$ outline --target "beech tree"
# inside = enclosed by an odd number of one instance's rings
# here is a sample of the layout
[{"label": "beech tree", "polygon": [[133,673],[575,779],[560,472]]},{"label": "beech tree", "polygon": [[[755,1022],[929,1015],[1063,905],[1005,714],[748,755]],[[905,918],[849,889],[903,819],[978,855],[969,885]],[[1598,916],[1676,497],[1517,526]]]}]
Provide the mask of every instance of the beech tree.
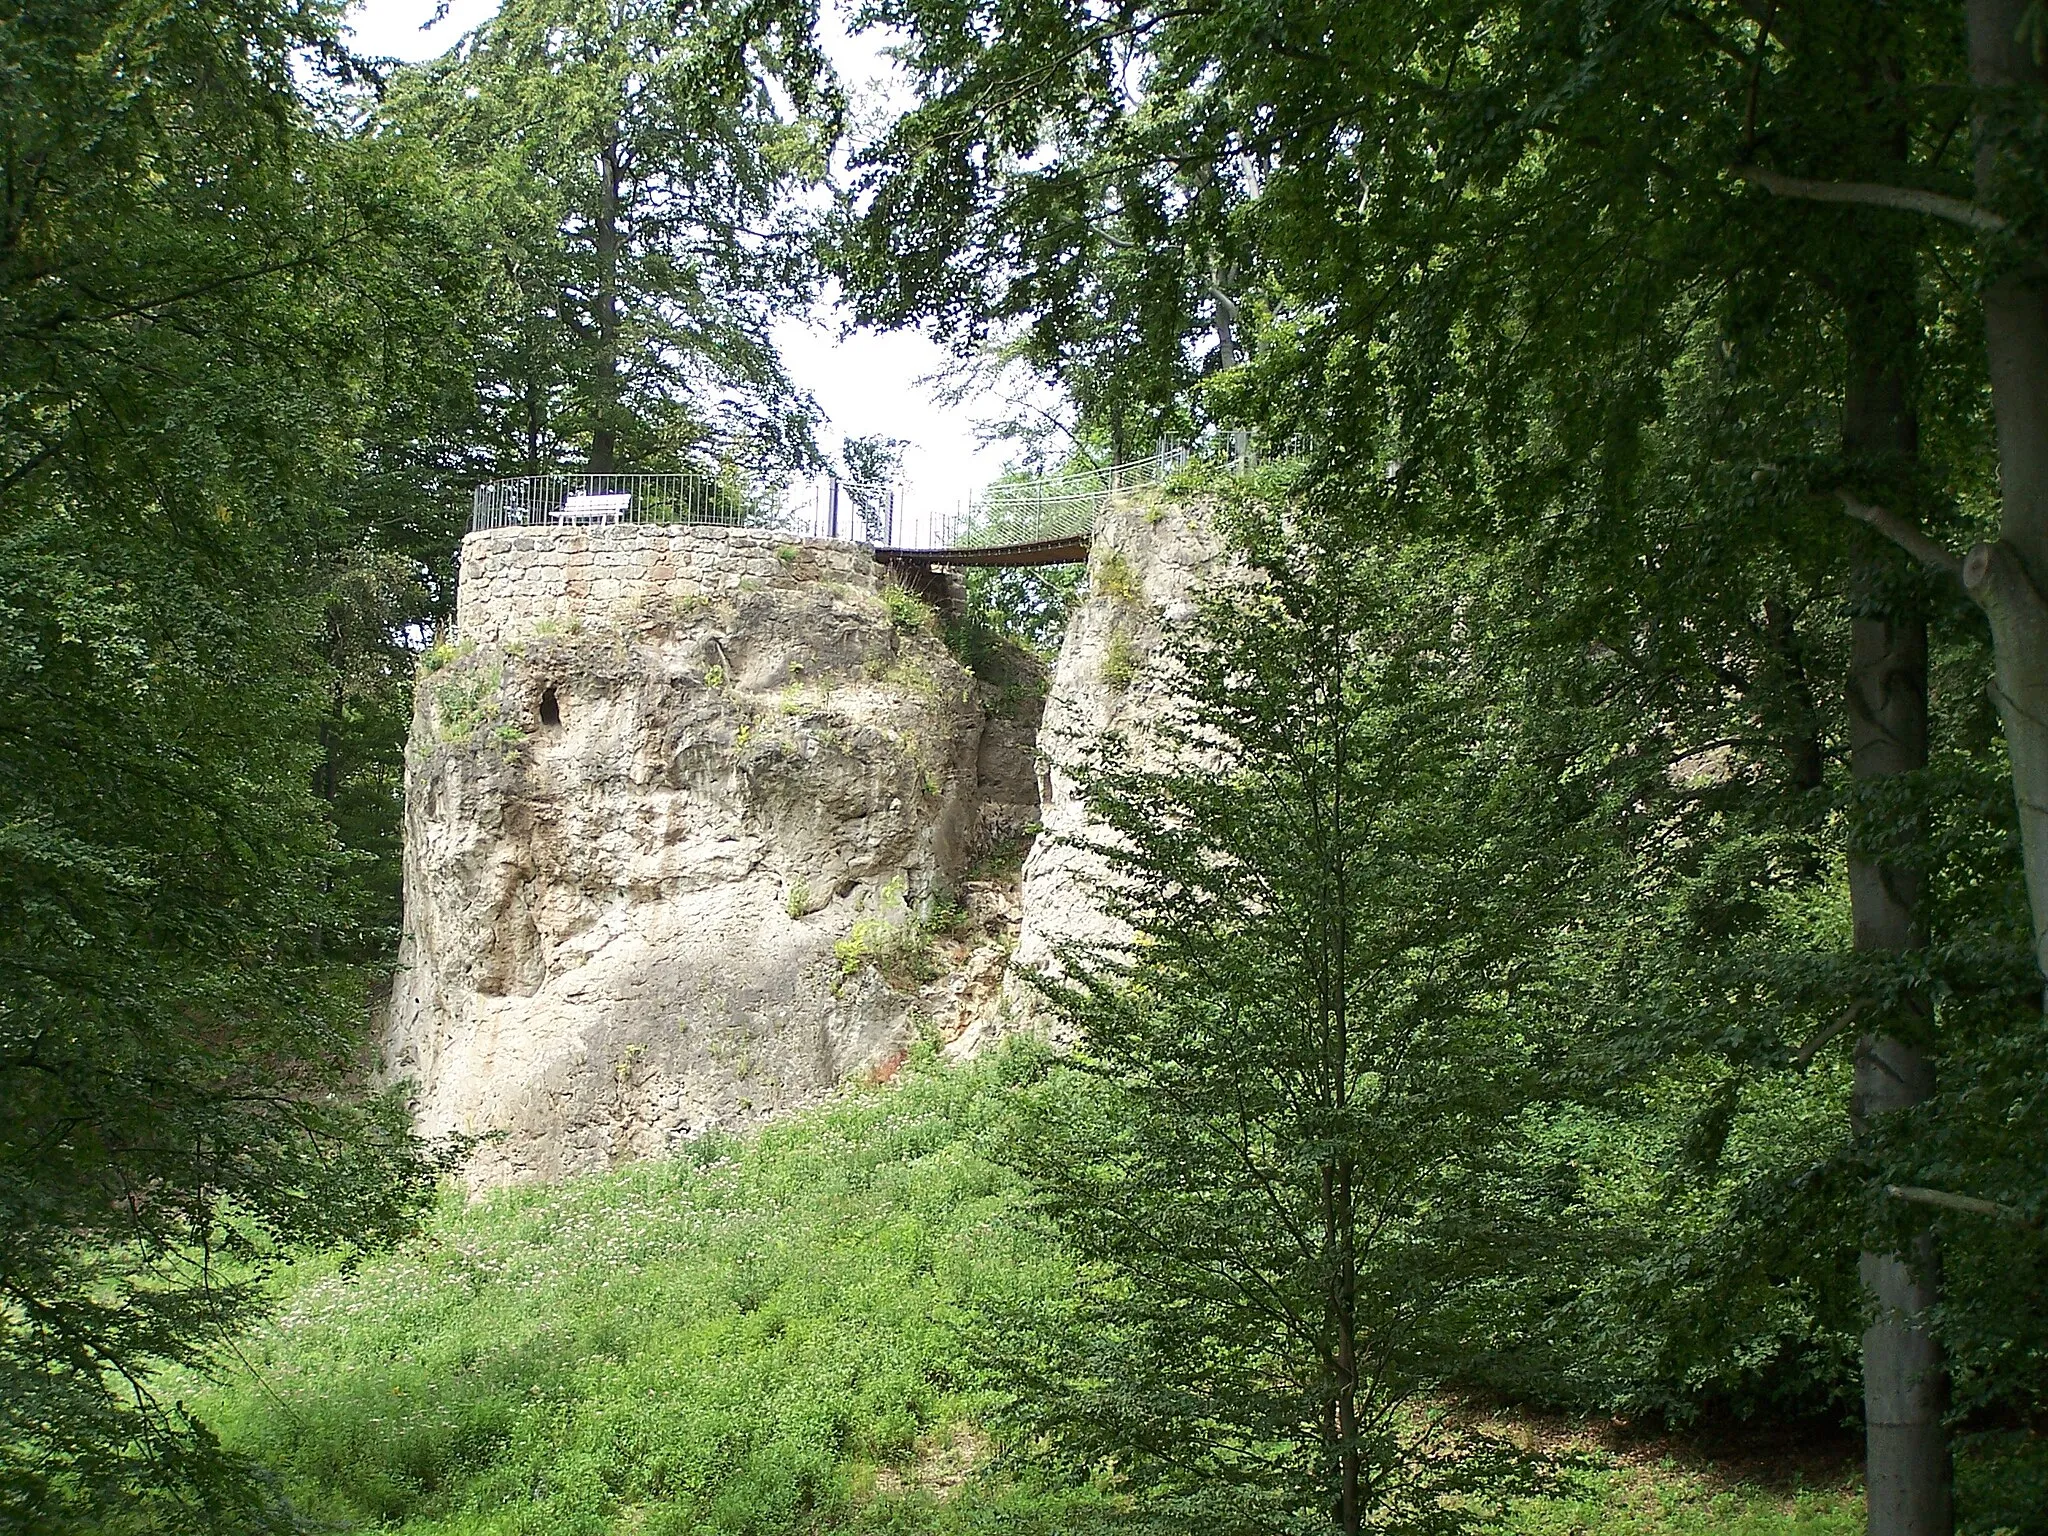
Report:
[{"label": "beech tree", "polygon": [[301,94],[298,66],[348,76],[327,9],[245,0],[177,7],[67,1],[14,8],[0,26],[0,189],[0,998],[0,1525],[39,1532],[288,1528],[272,1490],[162,1389],[167,1363],[203,1368],[263,1304],[263,1269],[293,1247],[372,1246],[410,1230],[439,1172],[394,1096],[368,1096],[361,1082],[372,970],[395,923],[377,833],[344,810],[360,791],[376,821],[375,772],[333,735],[364,696],[348,672],[391,638],[364,641],[341,621],[343,576],[401,552],[352,500],[361,446],[405,416],[381,367],[445,324],[426,243],[402,213],[402,166],[356,158],[344,134]]},{"label": "beech tree", "polygon": [[1546,791],[1516,763],[1459,628],[1475,597],[1428,549],[1373,549],[1341,514],[1266,500],[1229,523],[1249,572],[1211,591],[1156,664],[1183,702],[1135,757],[1109,739],[1073,766],[1103,832],[1086,840],[1107,866],[1096,896],[1130,929],[1128,940],[1068,948],[1046,993],[1079,1040],[1051,1084],[1084,1077],[1094,1092],[1036,1094],[1018,1145],[1040,1211],[1085,1262],[1075,1317],[1035,1361],[1009,1361],[1012,1413],[1084,1465],[1112,1459],[1164,1518],[1222,1531],[1435,1529],[1456,1523],[1445,1495],[1482,1486],[1495,1457],[1416,1405],[1460,1360],[1457,1318],[1473,1252],[1503,1240],[1499,1228],[1470,1224],[1462,1189],[1487,1176],[1533,1055],[1500,995],[1552,913],[1531,878]]}]

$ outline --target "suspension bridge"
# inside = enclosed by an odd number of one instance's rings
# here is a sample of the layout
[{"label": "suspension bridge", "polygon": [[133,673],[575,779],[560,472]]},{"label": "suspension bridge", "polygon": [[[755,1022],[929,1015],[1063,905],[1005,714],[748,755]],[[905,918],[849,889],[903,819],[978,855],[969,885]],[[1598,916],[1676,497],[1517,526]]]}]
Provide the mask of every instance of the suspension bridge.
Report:
[{"label": "suspension bridge", "polygon": [[[1051,475],[1003,480],[949,507],[916,501],[903,486],[818,478],[793,491],[787,486],[765,489],[728,474],[570,474],[531,476],[482,484],[474,493],[470,529],[634,522],[720,524],[860,543],[869,546],[877,561],[894,567],[1037,566],[1086,562],[1090,540],[1110,500],[1120,492],[1160,483],[1197,457],[1194,449],[1162,445],[1154,455],[1110,467],[1073,469]],[[1258,458],[1241,436],[1229,443],[1230,462],[1246,467]]]}]

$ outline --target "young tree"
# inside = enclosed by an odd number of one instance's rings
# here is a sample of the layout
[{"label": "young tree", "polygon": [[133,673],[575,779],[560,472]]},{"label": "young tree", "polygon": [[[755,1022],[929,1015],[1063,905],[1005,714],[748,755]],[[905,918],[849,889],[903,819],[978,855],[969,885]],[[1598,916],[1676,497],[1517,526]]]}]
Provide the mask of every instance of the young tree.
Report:
[{"label": "young tree", "polygon": [[1163,654],[1161,678],[1180,703],[1139,752],[1105,741],[1076,773],[1104,832],[1090,844],[1106,865],[1102,897],[1131,933],[1126,942],[1068,950],[1047,994],[1079,1039],[1069,1066],[1092,1091],[1047,1096],[1023,1143],[1041,1209],[1086,1263],[1076,1332],[1017,1389],[1016,1412],[1067,1450],[1114,1461],[1142,1487],[1222,1530],[1401,1530],[1441,1518],[1446,1469],[1431,1444],[1442,1432],[1415,1400],[1453,1367],[1464,1184],[1489,1162],[1532,1059],[1499,994],[1546,917],[1526,878],[1534,820],[1481,677],[1458,634],[1476,606],[1467,568],[1446,572],[1434,550],[1371,548],[1341,516],[1247,509],[1233,525],[1249,569],[1213,590]]}]

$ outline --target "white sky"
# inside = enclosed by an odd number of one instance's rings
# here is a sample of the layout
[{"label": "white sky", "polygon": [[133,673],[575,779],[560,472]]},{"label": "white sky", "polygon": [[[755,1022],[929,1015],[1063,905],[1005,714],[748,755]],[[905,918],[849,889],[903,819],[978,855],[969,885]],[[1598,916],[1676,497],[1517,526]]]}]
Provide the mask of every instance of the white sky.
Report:
[{"label": "white sky", "polygon": [[[776,326],[775,337],[794,380],[812,393],[828,418],[822,439],[834,451],[844,436],[885,434],[909,441],[904,467],[916,503],[947,507],[991,481],[1004,468],[1005,447],[978,447],[975,420],[999,418],[1005,409],[999,400],[983,395],[959,407],[943,407],[918,380],[949,365],[952,354],[920,332],[861,332],[839,337],[845,311],[831,303],[809,316],[794,316]],[[452,0],[446,20],[423,31],[435,11],[435,0],[360,0],[350,14],[356,49],[368,55],[418,61],[443,53],[464,33],[495,13],[499,0]],[[885,93],[891,67],[869,40],[845,37],[833,6],[825,6],[828,47],[849,88]]]}]

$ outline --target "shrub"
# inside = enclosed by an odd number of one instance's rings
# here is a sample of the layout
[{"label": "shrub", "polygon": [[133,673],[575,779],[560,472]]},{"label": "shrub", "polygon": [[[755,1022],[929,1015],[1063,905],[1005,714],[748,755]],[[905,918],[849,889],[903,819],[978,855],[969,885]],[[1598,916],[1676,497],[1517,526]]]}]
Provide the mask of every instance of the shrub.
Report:
[{"label": "shrub", "polygon": [[474,650],[473,643],[466,641],[452,644],[446,641],[437,641],[421,653],[418,665],[422,675],[432,675]]},{"label": "shrub", "polygon": [[900,585],[891,582],[881,589],[880,598],[893,628],[904,633],[928,632],[935,628],[936,616],[930,604]]},{"label": "shrub", "polygon": [[497,718],[500,706],[498,694],[502,678],[501,668],[493,666],[463,678],[450,678],[437,686],[434,693],[437,732],[442,741],[453,744],[467,740],[478,726]]},{"label": "shrub", "polygon": [[931,932],[921,921],[908,917],[899,922],[876,916],[857,918],[848,936],[836,942],[833,949],[843,977],[852,977],[871,964],[891,987],[906,991],[933,979],[939,973],[932,953]]},{"label": "shrub", "polygon": [[1097,562],[1091,573],[1091,584],[1095,592],[1119,602],[1140,604],[1143,600],[1142,585],[1122,551],[1111,549]]},{"label": "shrub", "polygon": [[1113,632],[1106,647],[1100,667],[1100,680],[1106,686],[1118,692],[1126,690],[1134,681],[1141,658],[1132,637],[1120,627]]}]

